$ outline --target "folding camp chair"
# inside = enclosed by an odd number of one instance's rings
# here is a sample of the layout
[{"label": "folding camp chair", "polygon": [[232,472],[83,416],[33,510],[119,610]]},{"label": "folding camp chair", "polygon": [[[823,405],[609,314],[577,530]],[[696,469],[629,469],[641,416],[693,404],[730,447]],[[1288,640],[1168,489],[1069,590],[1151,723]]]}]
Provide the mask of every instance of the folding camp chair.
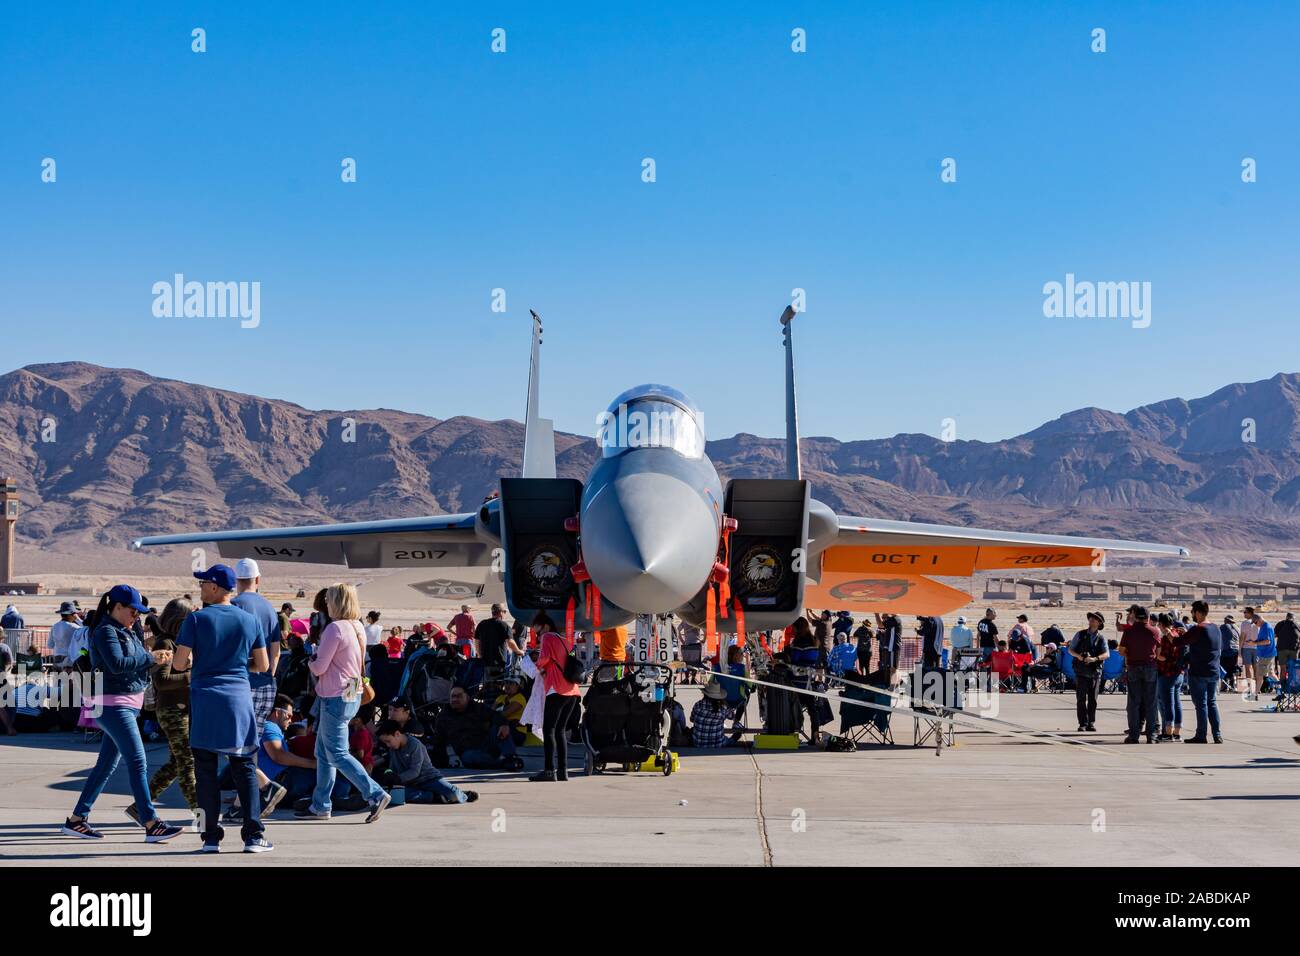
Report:
[{"label": "folding camp chair", "polygon": [[1287,671],[1282,683],[1278,697],[1276,708],[1277,712],[1300,711],[1300,661],[1293,659],[1287,661]]},{"label": "folding camp chair", "polygon": [[1057,680],[1051,688],[1054,692],[1059,693],[1073,688],[1075,681],[1074,658],[1069,652],[1067,648],[1063,647],[1058,654],[1059,668]]},{"label": "folding camp chair", "polygon": [[[911,675],[909,695],[911,700],[914,735],[913,746],[920,747],[932,743],[939,748],[954,745],[954,725],[943,719],[953,711],[962,709],[963,692],[958,681],[949,681],[945,671],[925,670],[919,667]],[[933,680],[937,674],[939,680]]]},{"label": "folding camp chair", "polygon": [[[840,718],[840,735],[847,737],[856,744],[870,743],[893,746],[895,743],[890,725],[891,710],[881,710],[877,707],[892,708],[892,698],[881,692],[888,676],[878,670],[874,675],[865,676],[852,672],[845,672],[841,691]],[[878,706],[864,707],[844,702],[855,700]]]},{"label": "folding camp chair", "polygon": [[1002,692],[1013,692],[1016,688],[1017,674],[1014,662],[1014,655],[1009,652],[999,652],[993,653],[990,659],[990,670],[995,674],[998,688]]},{"label": "folding camp chair", "polygon": [[1100,693],[1113,693],[1119,691],[1124,669],[1125,658],[1116,653],[1112,653],[1104,660],[1101,676],[1101,682]]}]

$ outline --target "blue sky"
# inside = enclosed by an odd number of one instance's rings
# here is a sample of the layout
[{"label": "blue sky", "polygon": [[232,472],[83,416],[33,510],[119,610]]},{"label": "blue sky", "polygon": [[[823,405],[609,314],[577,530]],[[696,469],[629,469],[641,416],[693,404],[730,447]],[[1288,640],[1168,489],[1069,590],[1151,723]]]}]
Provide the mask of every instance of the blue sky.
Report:
[{"label": "blue sky", "polygon": [[[1285,3],[774,3],[614,5],[462,4],[136,4],[112,10],[94,3],[11,7],[0,39],[0,367],[76,358],[329,408],[392,407],[435,415],[522,416],[530,305],[547,319],[542,407],[565,430],[593,433],[596,413],[629,384],[660,380],[685,390],[703,407],[710,435],[782,432],[779,314],[796,286],[808,291],[797,334],[803,433],[848,439],[940,430],[943,418],[956,418],[958,438],[1005,438],[1082,404],[1120,409],[1298,369],[1296,285],[1300,233],[1300,7]],[[154,318],[152,284],[180,272],[190,279],[261,282],[261,325],[253,330],[227,319]],[[1152,282],[1152,321],[1044,318],[1042,286],[1070,272],[1085,280]],[[358,182],[340,182],[341,158],[357,159]],[[1257,159],[1258,182],[1241,183],[1242,157]],[[191,28],[207,30],[207,53],[191,53]],[[1090,52],[1092,28],[1107,30],[1107,53]],[[957,159],[957,183],[939,181],[944,157]],[[490,52],[492,28],[506,29],[507,53]],[[57,160],[57,183],[41,183],[42,158]],[[790,51],[793,28],[807,30],[807,53]],[[657,182],[641,182],[642,158],[655,158]],[[489,310],[495,287],[506,289],[507,313]]]}]

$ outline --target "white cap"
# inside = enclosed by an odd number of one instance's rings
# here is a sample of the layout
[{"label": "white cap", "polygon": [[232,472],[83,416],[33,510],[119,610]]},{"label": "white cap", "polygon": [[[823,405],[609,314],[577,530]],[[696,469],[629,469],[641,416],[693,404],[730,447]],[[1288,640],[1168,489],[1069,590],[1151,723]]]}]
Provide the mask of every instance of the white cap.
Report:
[{"label": "white cap", "polygon": [[235,566],[235,575],[237,579],[244,580],[249,580],[260,577],[260,570],[256,561],[252,559],[247,558],[238,560]]}]

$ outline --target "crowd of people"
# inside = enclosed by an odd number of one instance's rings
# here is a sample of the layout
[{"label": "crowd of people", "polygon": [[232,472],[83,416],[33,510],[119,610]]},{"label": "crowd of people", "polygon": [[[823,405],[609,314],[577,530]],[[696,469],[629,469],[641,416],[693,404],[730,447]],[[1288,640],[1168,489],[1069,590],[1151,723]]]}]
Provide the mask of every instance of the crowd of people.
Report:
[{"label": "crowd of people", "polygon": [[[363,617],[355,587],[341,583],[320,590],[306,619],[287,601],[277,610],[263,597],[257,561],[246,559],[195,573],[201,595],[176,597],[155,613],[136,589],[123,583],[104,593],[92,611],[64,601],[49,636],[47,659],[60,669],[94,675],[94,693],[83,700],[79,724],[100,733],[100,753],[61,832],[88,840],[103,839],[88,817],[114,771],[124,765],[134,800],[126,811],[150,843],[172,841],[183,829],[160,818],[155,801],[175,783],[199,824],[203,852],[219,852],[227,824],[238,824],[245,852],[269,852],[264,820],[284,804],[300,819],[328,820],[335,811],[363,812],[374,823],[392,803],[468,804],[478,795],[443,778],[446,768],[521,771],[520,749],[534,734],[542,743],[543,766],[529,781],[567,781],[567,744],[575,731],[584,666],[575,646],[545,614],[510,626],[499,604],[477,623],[466,605],[446,623],[386,629],[377,610]],[[1244,679],[1248,697],[1277,689],[1296,653],[1300,632],[1290,612],[1274,626],[1248,607],[1239,626],[1231,613],[1212,624],[1207,603],[1198,600],[1187,615],[1154,614],[1136,604],[1116,618],[1117,638],[1109,639],[1101,613],[1088,611],[1085,626],[1068,639],[1055,623],[1038,635],[1022,613],[1003,637],[992,607],[971,627],[963,615],[950,630],[936,615],[915,619],[915,657],[920,668],[988,669],[1000,652],[1020,662],[1015,689],[1028,691],[1036,680],[1073,681],[1080,732],[1096,731],[1097,697],[1105,673],[1116,673],[1127,695],[1127,742],[1223,742],[1218,690]],[[891,688],[904,661],[904,625],[896,614],[855,621],[846,610],[800,617],[786,629],[758,636],[769,660],[840,678],[852,673]],[[740,742],[751,691],[750,643],[731,637],[718,660],[703,660],[700,630],[683,626],[674,658],[701,661],[707,683],[688,720],[673,701],[671,743],[712,749]],[[584,646],[601,662],[628,662],[634,658],[624,627],[589,634]],[[169,759],[149,776],[143,741],[150,735],[166,740]],[[1196,722],[1192,735],[1183,737],[1182,692],[1190,693]],[[825,701],[800,700],[816,727]],[[10,647],[0,642],[0,674],[14,661]],[[24,623],[12,604],[5,613],[6,626]],[[678,679],[693,681],[696,668],[678,669]],[[0,708],[9,734],[14,718]]]},{"label": "crowd of people", "polygon": [[[328,821],[336,810],[364,812],[367,824],[376,821],[392,803],[453,804],[474,802],[478,793],[453,785],[439,772],[449,767],[517,771],[525,766],[517,751],[534,731],[543,744],[543,766],[532,782],[567,781],[567,742],[576,714],[582,668],[572,645],[543,613],[527,626],[506,624],[504,608],[493,604],[490,616],[476,623],[467,605],[443,627],[427,622],[402,638],[400,628],[385,633],[376,610],[363,617],[355,587],[338,583],[317,593],[309,619],[293,618],[297,610],[287,601],[278,611],[262,596],[258,562],[246,559],[195,573],[201,595],[174,598],[157,614],[136,588],[123,584],[108,590],[89,613],[66,601],[50,634],[46,661],[57,669],[90,676],[77,723],[101,736],[97,759],[61,832],[90,841],[104,838],[88,821],[95,804],[117,767],[124,765],[134,801],[125,810],[151,843],[171,841],[184,829],[161,820],[155,801],[176,783],[202,834],[201,852],[219,853],[227,825],[238,824],[245,853],[272,851],[263,820],[283,805],[292,805],[295,818]],[[422,661],[449,659],[456,667],[441,699],[416,704],[403,691],[416,689]],[[169,759],[149,776],[144,741],[152,733],[166,740]],[[622,627],[601,638],[603,651],[622,653],[627,633]],[[374,689],[381,669],[391,688],[381,699]]]}]

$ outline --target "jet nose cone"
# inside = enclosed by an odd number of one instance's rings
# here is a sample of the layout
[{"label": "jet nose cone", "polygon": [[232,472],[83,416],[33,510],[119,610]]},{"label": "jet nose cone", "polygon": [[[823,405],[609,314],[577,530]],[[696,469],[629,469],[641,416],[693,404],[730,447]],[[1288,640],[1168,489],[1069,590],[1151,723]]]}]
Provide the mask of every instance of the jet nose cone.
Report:
[{"label": "jet nose cone", "polygon": [[717,548],[717,527],[712,513],[701,494],[681,480],[665,474],[648,472],[621,476],[603,488],[589,501],[582,515],[583,558],[594,582],[611,602],[633,613],[664,613],[676,609],[695,596],[710,574]]}]

